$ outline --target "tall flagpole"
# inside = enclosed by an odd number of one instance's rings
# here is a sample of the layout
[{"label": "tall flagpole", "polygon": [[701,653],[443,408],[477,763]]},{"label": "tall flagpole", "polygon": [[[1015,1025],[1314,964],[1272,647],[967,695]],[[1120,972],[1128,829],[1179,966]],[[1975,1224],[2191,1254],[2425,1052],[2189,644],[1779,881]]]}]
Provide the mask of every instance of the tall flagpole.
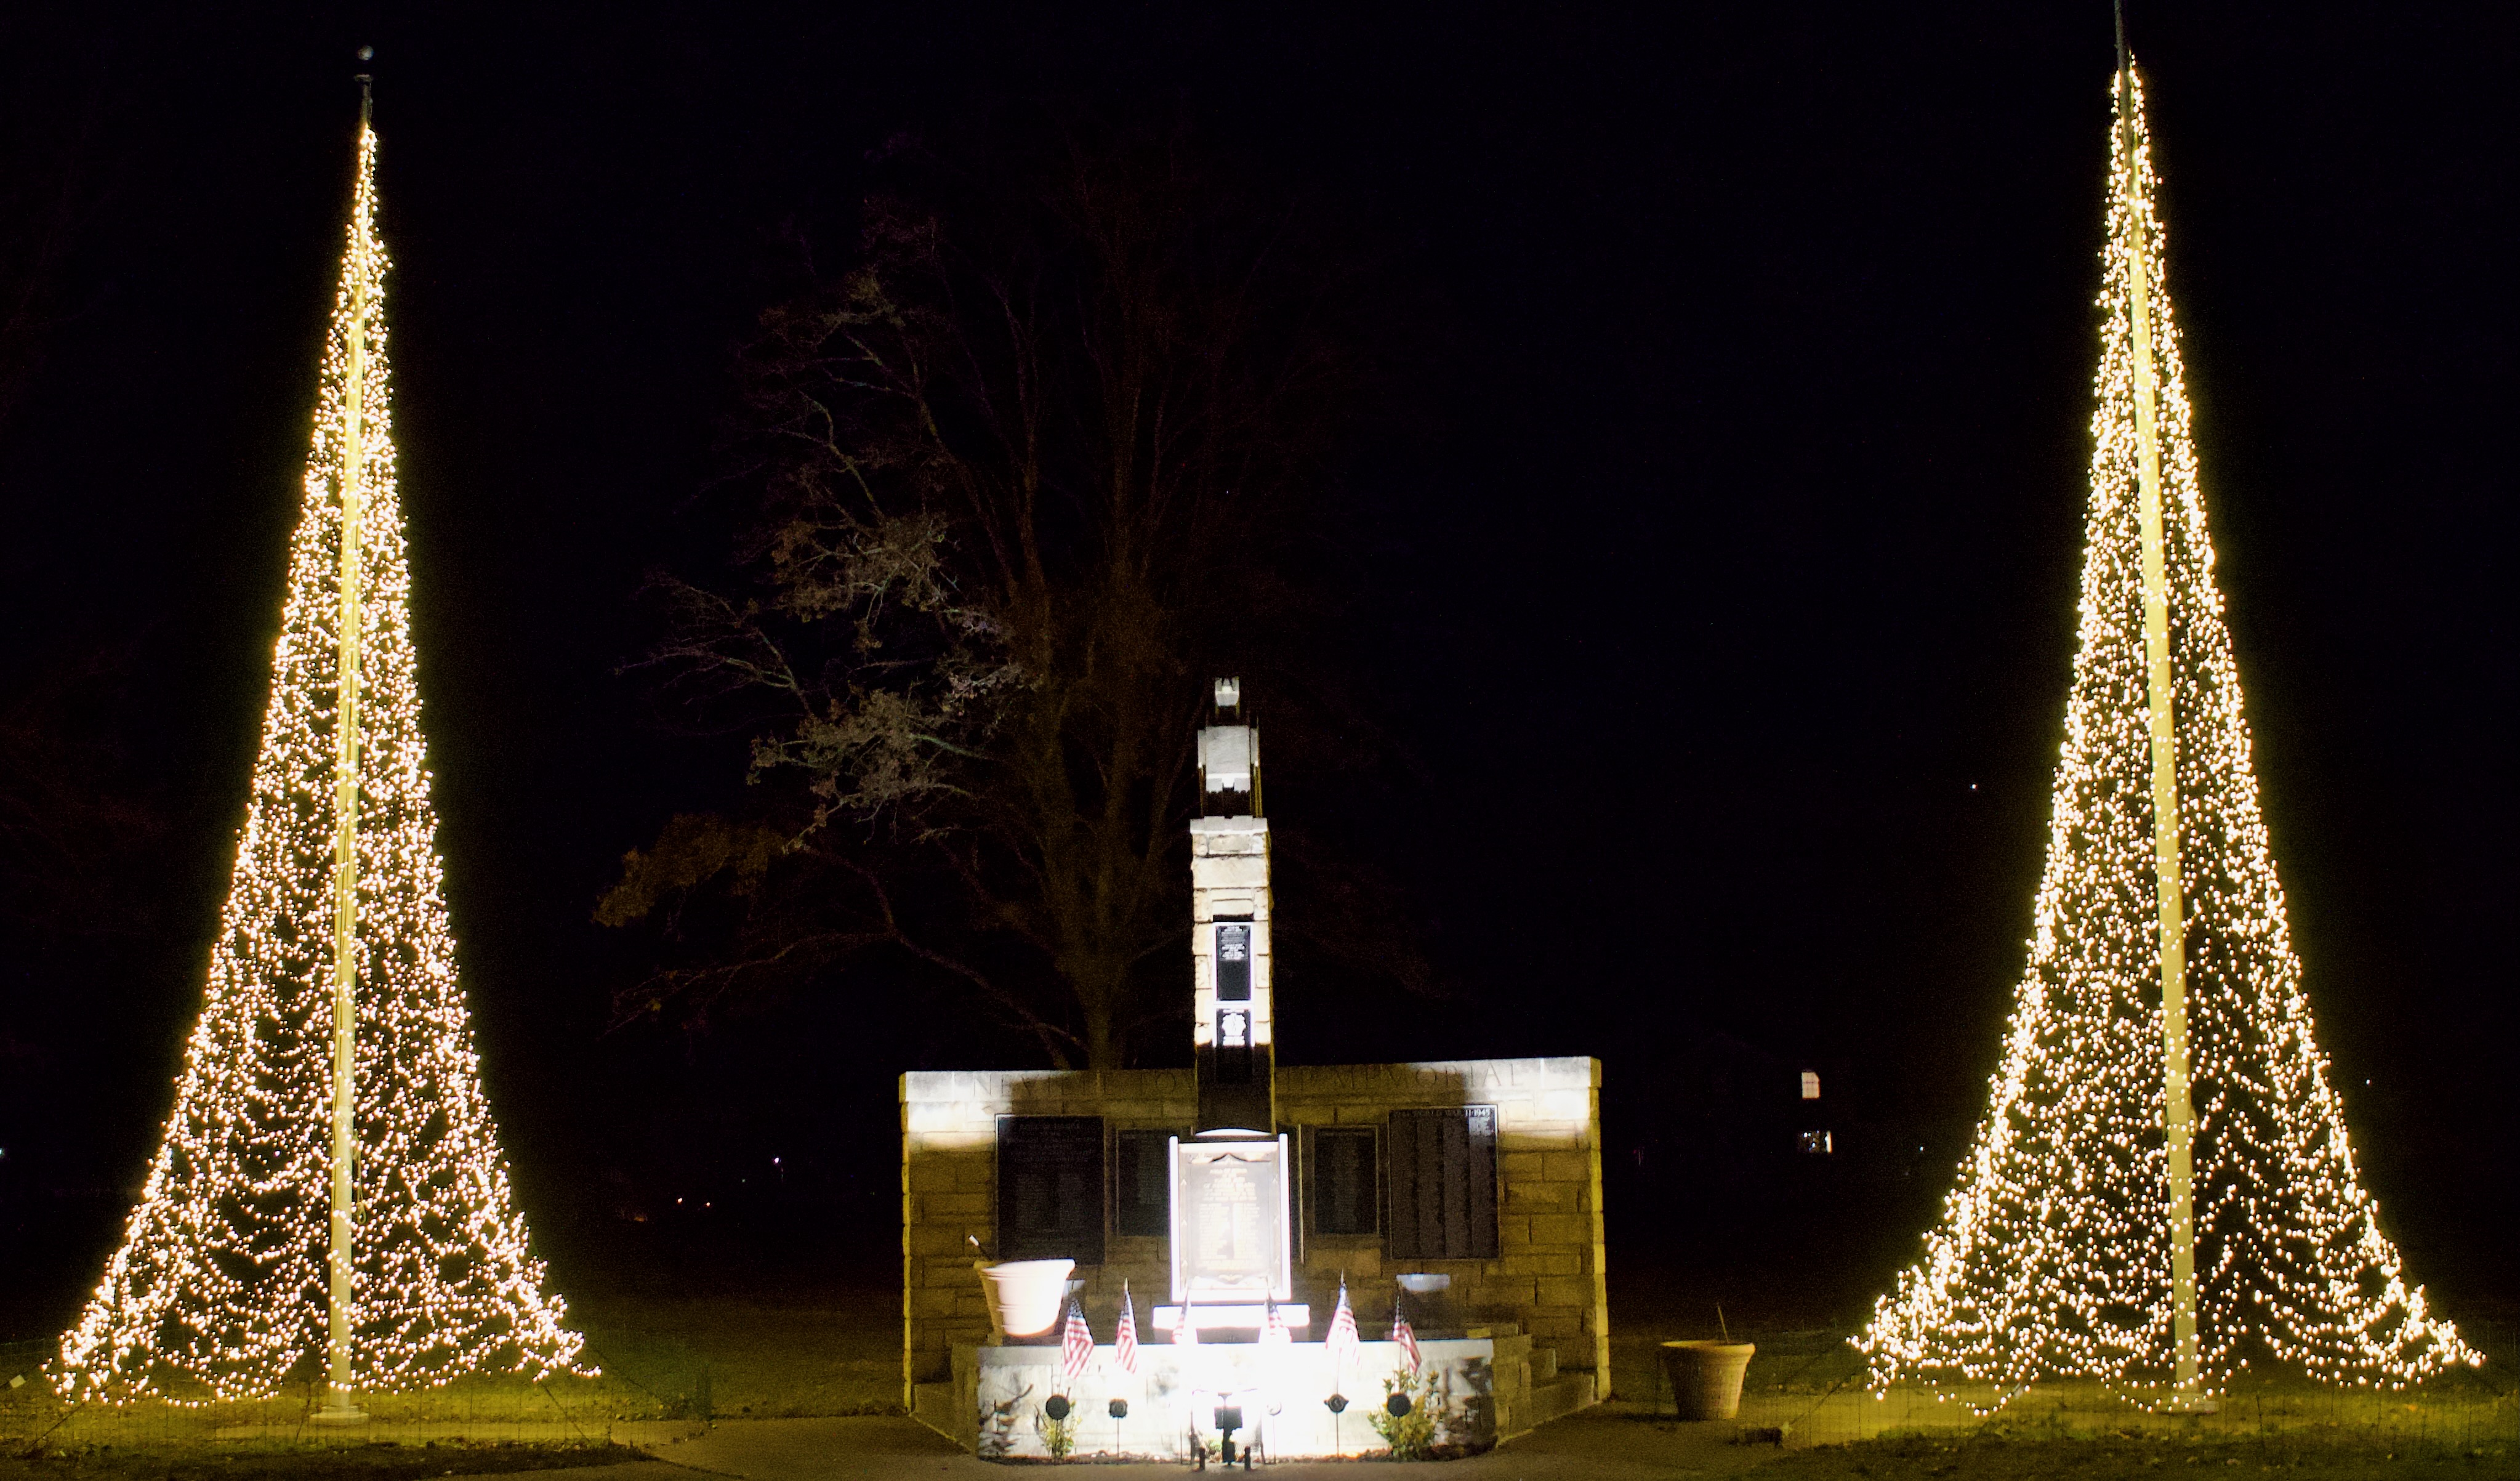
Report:
[{"label": "tall flagpole", "polygon": [[2184,925],[2173,673],[2170,649],[2157,409],[2157,373],[2151,324],[2148,240],[2141,183],[2143,164],[2135,131],[2132,62],[2125,43],[2122,5],[2117,16],[2119,123],[2127,161],[2124,247],[2128,266],[2138,473],[2138,514],[2147,680],[2164,1064],[2167,1193],[2170,1230],[2176,1408],[2199,1408],[2207,1404],[2200,1392],[2193,1196],[2193,1119],[2185,1004]]},{"label": "tall flagpole", "polygon": [[[356,1009],[358,907],[357,832],[359,798],[361,651],[361,571],[365,455],[363,429],[370,275],[355,255],[348,275],[351,289],[340,474],[339,612],[334,771],[337,821],[334,844],[334,1004],[331,1205],[328,1296],[329,1401],[319,1417],[338,1423],[364,1418],[353,1399],[352,1346],[356,1133]],[[362,74],[360,151],[364,157],[372,125],[372,81]],[[354,232],[355,254],[367,251],[368,233]]]}]

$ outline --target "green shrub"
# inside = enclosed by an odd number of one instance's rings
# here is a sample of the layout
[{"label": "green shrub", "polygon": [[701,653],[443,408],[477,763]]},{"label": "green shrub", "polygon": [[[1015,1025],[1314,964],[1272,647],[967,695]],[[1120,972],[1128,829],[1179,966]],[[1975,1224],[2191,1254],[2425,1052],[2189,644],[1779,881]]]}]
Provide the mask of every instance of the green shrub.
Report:
[{"label": "green shrub", "polygon": [[[1386,1401],[1370,1414],[1371,1425],[1389,1447],[1389,1458],[1395,1460],[1423,1460],[1431,1458],[1438,1438],[1438,1407],[1434,1400],[1433,1374],[1422,1370],[1414,1374],[1395,1372],[1384,1380]],[[1394,1415],[1389,1412],[1388,1401],[1392,1395],[1405,1395],[1411,1400],[1407,1414]]]}]

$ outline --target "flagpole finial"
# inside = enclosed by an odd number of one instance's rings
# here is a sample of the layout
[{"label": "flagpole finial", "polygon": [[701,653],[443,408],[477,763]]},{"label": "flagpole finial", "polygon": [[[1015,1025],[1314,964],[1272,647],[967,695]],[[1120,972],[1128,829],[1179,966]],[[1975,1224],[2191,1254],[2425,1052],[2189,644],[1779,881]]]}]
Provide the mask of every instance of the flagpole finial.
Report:
[{"label": "flagpole finial", "polygon": [[[373,73],[363,71],[354,75],[361,88],[361,119],[363,127],[370,126],[372,121]],[[371,45],[361,45],[356,52],[356,59],[362,63],[372,63],[376,49]]]}]

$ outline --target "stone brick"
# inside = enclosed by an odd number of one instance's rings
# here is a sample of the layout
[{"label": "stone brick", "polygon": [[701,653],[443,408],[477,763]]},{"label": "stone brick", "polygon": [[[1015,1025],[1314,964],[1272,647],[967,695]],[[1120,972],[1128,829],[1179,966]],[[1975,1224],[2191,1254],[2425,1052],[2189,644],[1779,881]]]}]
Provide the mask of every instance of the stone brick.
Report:
[{"label": "stone brick", "polygon": [[1256,852],[1249,854],[1216,854],[1196,861],[1200,886],[1209,889],[1241,888],[1257,889],[1266,883],[1267,864],[1265,858]]},{"label": "stone brick", "polygon": [[[1354,1248],[1331,1244],[1319,1236],[1308,1243],[1305,1251],[1304,1270],[1334,1277],[1343,1270],[1352,1282],[1377,1278],[1381,1272],[1381,1257],[1377,1246],[1368,1245]],[[1327,1321],[1327,1314],[1320,1314],[1320,1320]]]},{"label": "stone brick", "polygon": [[912,1102],[905,1107],[905,1129],[914,1136],[923,1134],[961,1132],[969,1130],[969,1120],[958,1102]]},{"label": "stone brick", "polygon": [[994,1123],[979,1130],[941,1130],[913,1134],[909,1139],[915,1154],[949,1153],[985,1153],[994,1149],[995,1142]]},{"label": "stone brick", "polygon": [[1535,1298],[1535,1279],[1528,1277],[1499,1276],[1478,1282],[1466,1304],[1474,1308],[1522,1307],[1531,1305]]},{"label": "stone brick", "polygon": [[1535,1299],[1540,1306],[1587,1306],[1594,1297],[1593,1282],[1580,1275],[1543,1277],[1538,1279]]},{"label": "stone brick", "polygon": [[1541,1098],[1541,1113],[1552,1119],[1581,1123],[1590,1122],[1592,1114],[1592,1098],[1589,1091],[1570,1090],[1545,1092]]},{"label": "stone brick", "polygon": [[1571,1150],[1545,1153],[1546,1178],[1554,1181],[1585,1182],[1590,1180],[1593,1170],[1593,1158],[1591,1152]]},{"label": "stone brick", "polygon": [[1571,1358],[1580,1359],[1586,1356],[1583,1350],[1570,1346],[1585,1336],[1586,1309],[1579,1307],[1538,1307],[1531,1310],[1524,1324],[1538,1342],[1560,1347],[1561,1362]]},{"label": "stone brick", "polygon": [[1548,1123],[1516,1125],[1512,1123],[1500,1123],[1498,1136],[1500,1149],[1507,1152],[1563,1150],[1582,1146],[1583,1141],[1580,1128],[1559,1126]]},{"label": "stone brick", "polygon": [[1530,1240],[1533,1245],[1543,1247],[1557,1245],[1581,1246],[1590,1242],[1592,1232],[1590,1219],[1578,1214],[1534,1215],[1530,1220]]},{"label": "stone brick", "polygon": [[1583,1258],[1576,1252],[1559,1249],[1533,1251],[1508,1257],[1503,1263],[1511,1274],[1531,1276],[1578,1276],[1584,1274]]},{"label": "stone brick", "polygon": [[946,1225],[927,1225],[907,1231],[907,1248],[914,1254],[930,1257],[951,1257],[968,1249],[965,1234],[981,1233],[976,1227],[968,1230],[961,1222]]},{"label": "stone brick", "polygon": [[950,1160],[937,1157],[915,1157],[904,1167],[904,1189],[913,1192],[944,1192],[954,1190],[956,1183],[954,1166]]},{"label": "stone brick", "polygon": [[1546,1153],[1538,1150],[1504,1151],[1500,1157],[1500,1175],[1509,1184],[1521,1181],[1538,1180],[1546,1175]]},{"label": "stone brick", "polygon": [[1507,1189],[1507,1207],[1521,1213],[1556,1213],[1577,1211],[1581,1185],[1538,1182],[1508,1183]]},{"label": "stone brick", "polygon": [[985,1219],[991,1212],[992,1199],[987,1192],[939,1192],[922,1195],[922,1220],[946,1218]]}]

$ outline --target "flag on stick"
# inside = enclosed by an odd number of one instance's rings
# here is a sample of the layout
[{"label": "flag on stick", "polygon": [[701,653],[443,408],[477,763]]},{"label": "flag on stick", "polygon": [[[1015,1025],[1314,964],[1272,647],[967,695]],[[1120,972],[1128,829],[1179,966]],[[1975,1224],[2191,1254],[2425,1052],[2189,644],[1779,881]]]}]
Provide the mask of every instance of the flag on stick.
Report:
[{"label": "flag on stick", "polygon": [[1274,1299],[1267,1300],[1264,1324],[1260,1336],[1261,1344],[1290,1345],[1292,1341],[1291,1332],[1283,1314]]},{"label": "flag on stick", "polygon": [[1176,1346],[1197,1345],[1197,1332],[1190,1299],[1186,1296],[1177,1309],[1172,1333],[1172,1340]]},{"label": "flag on stick", "polygon": [[1415,1374],[1420,1368],[1420,1354],[1416,1336],[1402,1310],[1399,1300],[1395,1296],[1393,1319],[1390,1340],[1400,1345],[1409,1370]]},{"label": "flag on stick", "polygon": [[1115,1337],[1115,1358],[1121,1369],[1133,1375],[1138,1372],[1138,1341],[1133,1299],[1124,1279],[1123,1305]]},{"label": "flag on stick", "polygon": [[1072,1380],[1082,1376],[1091,1359],[1095,1344],[1079,1303],[1071,1298],[1066,1324],[1061,1342],[1061,1370],[1063,1377]]},{"label": "flag on stick", "polygon": [[1345,1359],[1354,1356],[1361,1344],[1358,1328],[1343,1276],[1337,1300],[1326,1336],[1325,1344],[1333,1366]]}]

